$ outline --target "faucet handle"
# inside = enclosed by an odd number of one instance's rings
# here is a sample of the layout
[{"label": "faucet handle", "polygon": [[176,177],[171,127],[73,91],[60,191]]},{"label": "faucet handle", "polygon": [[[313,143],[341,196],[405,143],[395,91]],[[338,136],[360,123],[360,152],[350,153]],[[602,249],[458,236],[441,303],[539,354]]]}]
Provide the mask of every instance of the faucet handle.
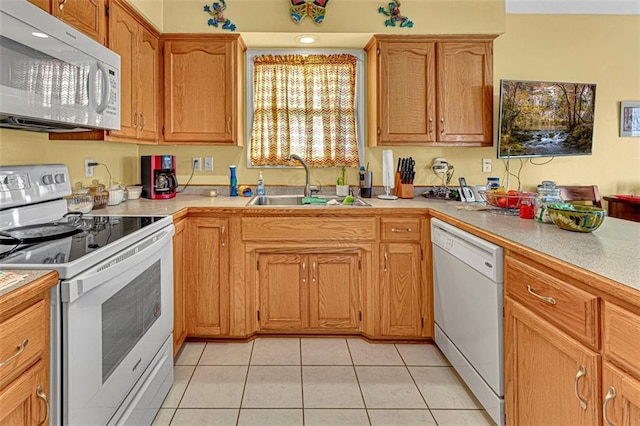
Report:
[{"label": "faucet handle", "polygon": [[316,194],[320,192],[321,190],[321,186],[319,185],[310,185],[309,189],[312,194]]}]

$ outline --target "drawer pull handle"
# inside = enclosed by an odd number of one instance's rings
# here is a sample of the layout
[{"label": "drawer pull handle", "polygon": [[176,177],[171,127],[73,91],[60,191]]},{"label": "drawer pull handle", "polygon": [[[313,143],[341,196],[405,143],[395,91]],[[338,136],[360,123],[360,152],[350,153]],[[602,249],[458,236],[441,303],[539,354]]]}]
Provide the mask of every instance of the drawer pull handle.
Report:
[{"label": "drawer pull handle", "polygon": [[39,424],[41,425],[48,424],[49,417],[50,413],[50,405],[46,394],[45,394],[43,389],[41,385],[40,384],[37,388],[36,392],[36,396],[44,401],[46,410],[45,419],[40,423]]},{"label": "drawer pull handle", "polygon": [[610,386],[604,400],[603,405],[603,415],[604,423],[608,426],[615,426],[615,424],[611,422],[608,418],[608,410],[607,412],[609,402],[615,398],[617,394],[616,395],[616,391],[614,387]]},{"label": "drawer pull handle", "polygon": [[15,353],[7,359],[3,361],[0,362],[0,367],[2,367],[10,362],[14,359],[18,357],[24,350],[28,344],[28,339],[24,339],[21,344],[17,347],[17,352]]},{"label": "drawer pull handle", "polygon": [[221,246],[224,247],[225,247],[225,234],[226,230],[224,225],[222,226],[221,227]]},{"label": "drawer pull handle", "polygon": [[552,297],[546,296],[542,296],[538,294],[534,291],[530,285],[527,285],[527,291],[532,295],[539,299],[544,301],[547,303],[552,305],[556,305],[556,300]]},{"label": "drawer pull handle", "polygon": [[64,9],[65,3],[68,1],[66,0],[62,0],[60,1],[58,6],[60,11],[62,11]]},{"label": "drawer pull handle", "polygon": [[391,231],[394,232],[400,233],[403,232],[412,232],[412,229],[410,228],[391,228]]},{"label": "drawer pull handle", "polygon": [[306,267],[306,262],[302,262],[302,283],[305,284],[306,282],[306,274],[307,276]]},{"label": "drawer pull handle", "polygon": [[586,375],[586,371],[585,366],[581,365],[575,377],[574,384],[574,390],[576,398],[580,401],[580,406],[585,412],[587,408],[587,404],[586,400],[581,397],[579,393],[578,384],[580,379]]},{"label": "drawer pull handle", "polygon": [[386,272],[387,272],[388,269],[387,268],[388,255],[386,251],[384,253],[384,266],[383,271]]},{"label": "drawer pull handle", "polygon": [[316,262],[312,262],[312,282],[315,283],[316,281]]}]

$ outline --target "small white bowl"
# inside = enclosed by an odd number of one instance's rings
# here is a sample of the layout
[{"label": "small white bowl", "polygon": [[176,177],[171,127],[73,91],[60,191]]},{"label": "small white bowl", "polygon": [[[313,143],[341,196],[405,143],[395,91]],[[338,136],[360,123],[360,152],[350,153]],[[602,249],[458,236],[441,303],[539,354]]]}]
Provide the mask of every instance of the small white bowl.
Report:
[{"label": "small white bowl", "polygon": [[109,198],[108,205],[111,206],[120,204],[122,202],[124,195],[124,190],[121,188],[112,188],[108,190],[109,194]]},{"label": "small white bowl", "polygon": [[141,196],[142,191],[142,187],[140,186],[127,186],[128,195],[128,199],[131,200],[139,199]]}]

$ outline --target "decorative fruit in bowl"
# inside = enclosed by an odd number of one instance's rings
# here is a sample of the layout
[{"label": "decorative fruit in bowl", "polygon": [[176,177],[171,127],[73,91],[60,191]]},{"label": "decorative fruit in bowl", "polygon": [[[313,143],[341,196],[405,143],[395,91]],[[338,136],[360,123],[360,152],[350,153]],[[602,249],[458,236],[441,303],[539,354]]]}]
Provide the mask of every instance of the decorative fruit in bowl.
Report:
[{"label": "decorative fruit in bowl", "polygon": [[574,205],[567,203],[554,203],[547,206],[547,210],[551,219],[555,225],[562,229],[579,232],[591,232],[597,229],[602,223],[606,215],[606,211],[599,207],[583,205]]},{"label": "decorative fruit in bowl", "polygon": [[503,187],[492,190],[480,190],[479,193],[481,193],[487,203],[498,208],[510,210],[519,209],[521,202],[526,199],[533,201],[535,198],[536,193],[526,192],[521,192],[514,190],[506,191]]}]

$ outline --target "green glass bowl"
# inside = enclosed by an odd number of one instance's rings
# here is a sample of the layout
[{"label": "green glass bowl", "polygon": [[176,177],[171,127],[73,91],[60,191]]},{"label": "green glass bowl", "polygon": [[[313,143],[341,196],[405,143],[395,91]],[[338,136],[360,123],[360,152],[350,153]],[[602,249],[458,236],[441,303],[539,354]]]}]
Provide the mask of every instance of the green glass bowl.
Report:
[{"label": "green glass bowl", "polygon": [[562,229],[578,232],[591,232],[597,229],[603,222],[606,215],[606,211],[600,207],[581,205],[573,205],[565,203],[551,204],[547,207],[549,215],[555,225]]}]

